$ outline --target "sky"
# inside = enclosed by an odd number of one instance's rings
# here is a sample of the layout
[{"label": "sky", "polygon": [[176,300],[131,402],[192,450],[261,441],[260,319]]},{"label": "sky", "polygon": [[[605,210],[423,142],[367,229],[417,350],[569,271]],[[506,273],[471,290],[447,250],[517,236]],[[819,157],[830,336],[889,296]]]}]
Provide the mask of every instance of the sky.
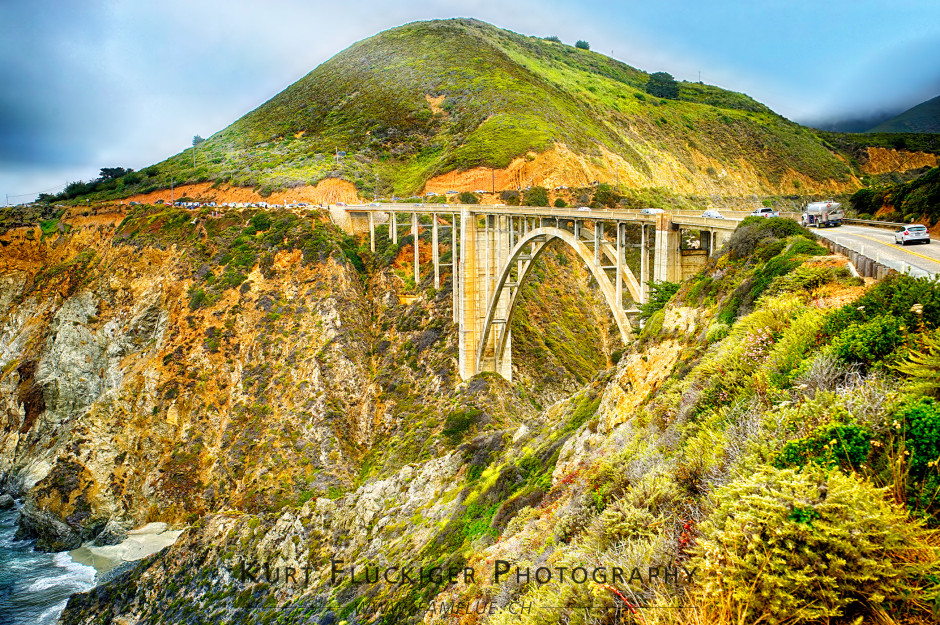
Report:
[{"label": "sky", "polygon": [[56,192],[70,181],[95,179],[102,167],[142,168],[190,147],[194,135],[210,136],[273,96],[348,45],[386,29],[417,20],[471,16],[523,34],[560,37],[566,44],[585,39],[591,48],[649,72],[668,71],[681,80],[699,81],[748,94],[791,120],[811,124],[901,111],[940,94],[940,5],[937,0],[756,0],[740,1],[718,0],[425,0],[398,2],[383,0],[38,0],[29,2],[0,0],[0,86],[0,202],[20,203],[32,200],[38,192]]}]

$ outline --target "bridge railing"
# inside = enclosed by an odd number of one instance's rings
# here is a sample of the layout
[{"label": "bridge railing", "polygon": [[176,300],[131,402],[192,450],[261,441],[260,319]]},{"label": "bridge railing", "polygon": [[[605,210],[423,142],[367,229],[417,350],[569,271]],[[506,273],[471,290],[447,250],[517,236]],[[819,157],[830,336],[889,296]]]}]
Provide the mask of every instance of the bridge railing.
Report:
[{"label": "bridge railing", "polygon": [[[596,208],[588,210],[580,210],[576,207],[543,207],[473,204],[405,203],[397,204],[383,203],[378,205],[349,205],[340,207],[349,212],[392,212],[401,213],[420,212],[455,213],[465,209],[474,212],[496,212],[509,215],[534,216],[585,219],[597,218],[610,219],[627,218],[633,221],[643,221],[654,224],[658,214],[643,213],[641,209],[622,209]],[[748,211],[722,211],[723,219],[706,218],[702,216],[703,211],[690,210],[667,211],[674,220],[685,224],[691,219],[695,225],[717,225],[724,221],[734,223],[749,215]]]},{"label": "bridge railing", "polygon": [[908,224],[897,222],[890,222],[874,220],[867,220],[851,218],[845,218],[842,223],[854,225],[861,225],[896,230],[897,228],[907,226]]}]

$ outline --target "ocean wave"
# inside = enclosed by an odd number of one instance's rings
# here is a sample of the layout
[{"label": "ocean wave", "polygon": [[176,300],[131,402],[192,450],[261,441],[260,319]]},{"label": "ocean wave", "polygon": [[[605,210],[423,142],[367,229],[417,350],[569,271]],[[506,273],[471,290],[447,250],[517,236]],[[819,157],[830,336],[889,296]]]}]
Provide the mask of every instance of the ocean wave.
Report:
[{"label": "ocean wave", "polygon": [[59,575],[49,576],[38,579],[25,589],[31,592],[38,592],[59,586],[66,586],[82,591],[91,589],[95,584],[96,571],[93,567],[74,562],[66,551],[54,554],[53,563],[59,568],[66,569],[66,573]]},{"label": "ocean wave", "polygon": [[37,625],[44,625],[48,624],[51,625],[57,622],[59,616],[65,608],[68,600],[67,599],[43,611],[38,618]]}]

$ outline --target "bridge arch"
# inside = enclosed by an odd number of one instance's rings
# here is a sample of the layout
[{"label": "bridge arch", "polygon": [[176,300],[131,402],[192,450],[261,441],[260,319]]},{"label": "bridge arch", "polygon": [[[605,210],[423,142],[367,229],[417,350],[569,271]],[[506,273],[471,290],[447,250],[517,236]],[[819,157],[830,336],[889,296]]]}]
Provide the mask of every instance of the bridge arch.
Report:
[{"label": "bridge arch", "polygon": [[[530,273],[535,262],[554,240],[561,240],[574,250],[591,272],[612,312],[622,338],[625,344],[634,333],[621,303],[617,301],[617,291],[603,267],[595,261],[595,252],[570,231],[556,227],[540,227],[529,231],[513,246],[499,274],[487,305],[482,331],[475,358],[475,371],[482,372],[485,360],[492,359],[497,372],[503,356],[509,335],[509,326],[521,286]],[[640,285],[626,264],[622,263],[624,283],[635,301],[641,301]],[[605,257],[617,262],[617,253],[608,242],[604,242],[601,247]],[[504,310],[506,318],[496,321],[496,312],[504,296],[507,300]],[[490,341],[490,335],[498,325],[495,340]],[[516,274],[514,283],[509,282],[515,268]]]}]

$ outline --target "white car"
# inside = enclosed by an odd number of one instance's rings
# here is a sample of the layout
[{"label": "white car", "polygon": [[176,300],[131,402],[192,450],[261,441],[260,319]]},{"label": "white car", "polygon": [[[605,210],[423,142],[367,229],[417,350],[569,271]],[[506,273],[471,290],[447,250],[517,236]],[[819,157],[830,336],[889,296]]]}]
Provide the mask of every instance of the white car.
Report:
[{"label": "white car", "polygon": [[930,234],[925,225],[916,224],[900,228],[895,233],[895,244],[906,245],[910,242],[915,242],[930,243]]},{"label": "white car", "polygon": [[702,217],[705,218],[720,219],[724,219],[723,214],[722,216],[718,210],[710,209],[703,212]]},{"label": "white car", "polygon": [[768,218],[773,217],[780,217],[780,212],[770,207],[763,207],[754,210],[749,214],[752,216],[760,216]]},{"label": "white car", "polygon": [[655,208],[645,208],[640,211],[641,214],[650,215],[657,214],[661,214],[665,212],[663,209]]},{"label": "white car", "polygon": [[590,212],[591,210],[591,208],[586,206],[581,206],[576,208],[577,211],[585,211]]}]

